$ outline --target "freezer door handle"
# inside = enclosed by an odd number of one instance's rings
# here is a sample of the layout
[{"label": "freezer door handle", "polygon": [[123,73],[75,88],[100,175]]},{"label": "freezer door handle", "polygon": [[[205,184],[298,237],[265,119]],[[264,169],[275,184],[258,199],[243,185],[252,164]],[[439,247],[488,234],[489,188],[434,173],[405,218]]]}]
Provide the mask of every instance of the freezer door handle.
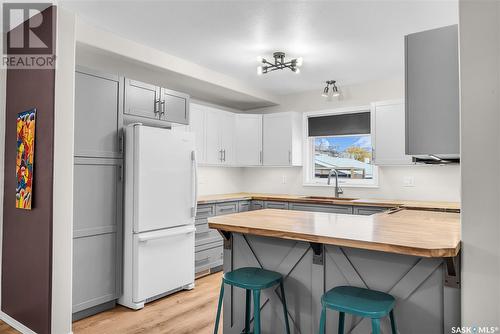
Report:
[{"label": "freezer door handle", "polygon": [[169,229],[165,231],[157,232],[148,232],[138,236],[138,241],[142,243],[152,240],[160,239],[181,235],[194,233],[197,229],[193,226],[187,226],[189,227],[177,228]]},{"label": "freezer door handle", "polygon": [[195,218],[197,213],[197,207],[198,187],[198,172],[197,165],[196,152],[193,150],[191,154],[192,161],[193,175],[193,197],[192,208],[191,213],[192,211],[192,217]]}]

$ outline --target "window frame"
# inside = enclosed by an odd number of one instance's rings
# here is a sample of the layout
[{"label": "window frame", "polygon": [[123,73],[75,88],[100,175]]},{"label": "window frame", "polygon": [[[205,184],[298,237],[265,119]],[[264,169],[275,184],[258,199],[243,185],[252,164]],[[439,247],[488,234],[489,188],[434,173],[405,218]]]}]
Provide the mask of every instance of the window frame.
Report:
[{"label": "window frame", "polygon": [[[320,138],[320,136],[316,137],[308,137],[308,118],[313,117],[358,113],[369,112],[371,120],[370,128],[370,134],[372,138],[372,148],[374,148],[374,144],[373,140],[375,136],[372,109],[370,105],[364,105],[362,106],[348,107],[325,110],[305,112],[303,115],[303,158],[304,163],[303,170],[303,186],[309,186],[330,187],[325,179],[314,178],[314,142],[315,138]],[[339,179],[339,186],[347,188],[352,187],[378,188],[379,184],[379,174],[378,167],[373,163],[373,179]]]}]

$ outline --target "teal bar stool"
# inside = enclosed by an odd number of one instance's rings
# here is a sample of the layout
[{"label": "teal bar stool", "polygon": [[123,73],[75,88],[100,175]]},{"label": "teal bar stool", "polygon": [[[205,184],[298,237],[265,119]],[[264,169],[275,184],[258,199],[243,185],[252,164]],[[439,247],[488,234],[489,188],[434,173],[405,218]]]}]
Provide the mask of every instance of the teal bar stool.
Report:
[{"label": "teal bar stool", "polygon": [[221,286],[215,325],[214,334],[217,334],[218,330],[224,292],[224,285],[226,284],[242,288],[246,290],[245,327],[243,334],[250,334],[250,321],[251,299],[253,294],[254,314],[254,334],[261,334],[260,313],[260,294],[261,290],[273,287],[279,284],[281,292],[284,317],[286,329],[286,334],[290,333],[285,295],[283,284],[283,276],[278,273],[260,268],[248,267],[244,267],[224,274]]},{"label": "teal bar stool", "polygon": [[340,286],[332,289],[323,295],[321,300],[322,304],[322,309],[319,333],[321,334],[325,333],[326,309],[331,309],[339,312],[339,321],[338,334],[344,334],[344,325],[345,313],[351,314],[363,317],[371,318],[372,326],[372,334],[380,334],[380,319],[389,315],[391,323],[392,334],[397,334],[397,330],[393,311],[395,303],[394,297],[386,293],[362,288],[347,286]]}]

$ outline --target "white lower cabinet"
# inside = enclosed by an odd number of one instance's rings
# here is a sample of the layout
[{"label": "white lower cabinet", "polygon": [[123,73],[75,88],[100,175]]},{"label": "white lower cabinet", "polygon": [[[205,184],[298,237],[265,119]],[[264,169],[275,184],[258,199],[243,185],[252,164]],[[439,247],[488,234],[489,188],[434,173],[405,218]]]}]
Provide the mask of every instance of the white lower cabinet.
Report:
[{"label": "white lower cabinet", "polygon": [[373,154],[374,164],[379,166],[390,165],[408,165],[412,164],[412,157],[405,154],[405,118],[404,101],[400,100],[379,102],[371,104],[371,118]]}]

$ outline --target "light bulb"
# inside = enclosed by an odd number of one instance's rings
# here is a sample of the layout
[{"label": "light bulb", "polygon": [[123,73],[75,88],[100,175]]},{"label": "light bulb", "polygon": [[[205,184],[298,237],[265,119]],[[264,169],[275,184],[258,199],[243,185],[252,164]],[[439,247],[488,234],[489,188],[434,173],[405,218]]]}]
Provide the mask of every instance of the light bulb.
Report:
[{"label": "light bulb", "polygon": [[262,75],[263,73],[263,68],[262,66],[258,66],[257,69],[257,75]]},{"label": "light bulb", "polygon": [[300,57],[296,59],[296,65],[297,67],[301,67],[303,64],[303,59],[304,58]]},{"label": "light bulb", "polygon": [[324,97],[328,97],[329,89],[327,85],[324,89],[323,93],[321,95]]},{"label": "light bulb", "polygon": [[297,67],[297,69],[296,67],[294,72],[297,74],[301,73],[300,72],[300,68]]},{"label": "light bulb", "polygon": [[260,63],[264,62],[264,57],[260,56],[256,56],[258,57],[256,58],[259,63],[260,61]]},{"label": "light bulb", "polygon": [[337,89],[332,89],[332,97],[337,97],[341,94],[340,93]]}]

